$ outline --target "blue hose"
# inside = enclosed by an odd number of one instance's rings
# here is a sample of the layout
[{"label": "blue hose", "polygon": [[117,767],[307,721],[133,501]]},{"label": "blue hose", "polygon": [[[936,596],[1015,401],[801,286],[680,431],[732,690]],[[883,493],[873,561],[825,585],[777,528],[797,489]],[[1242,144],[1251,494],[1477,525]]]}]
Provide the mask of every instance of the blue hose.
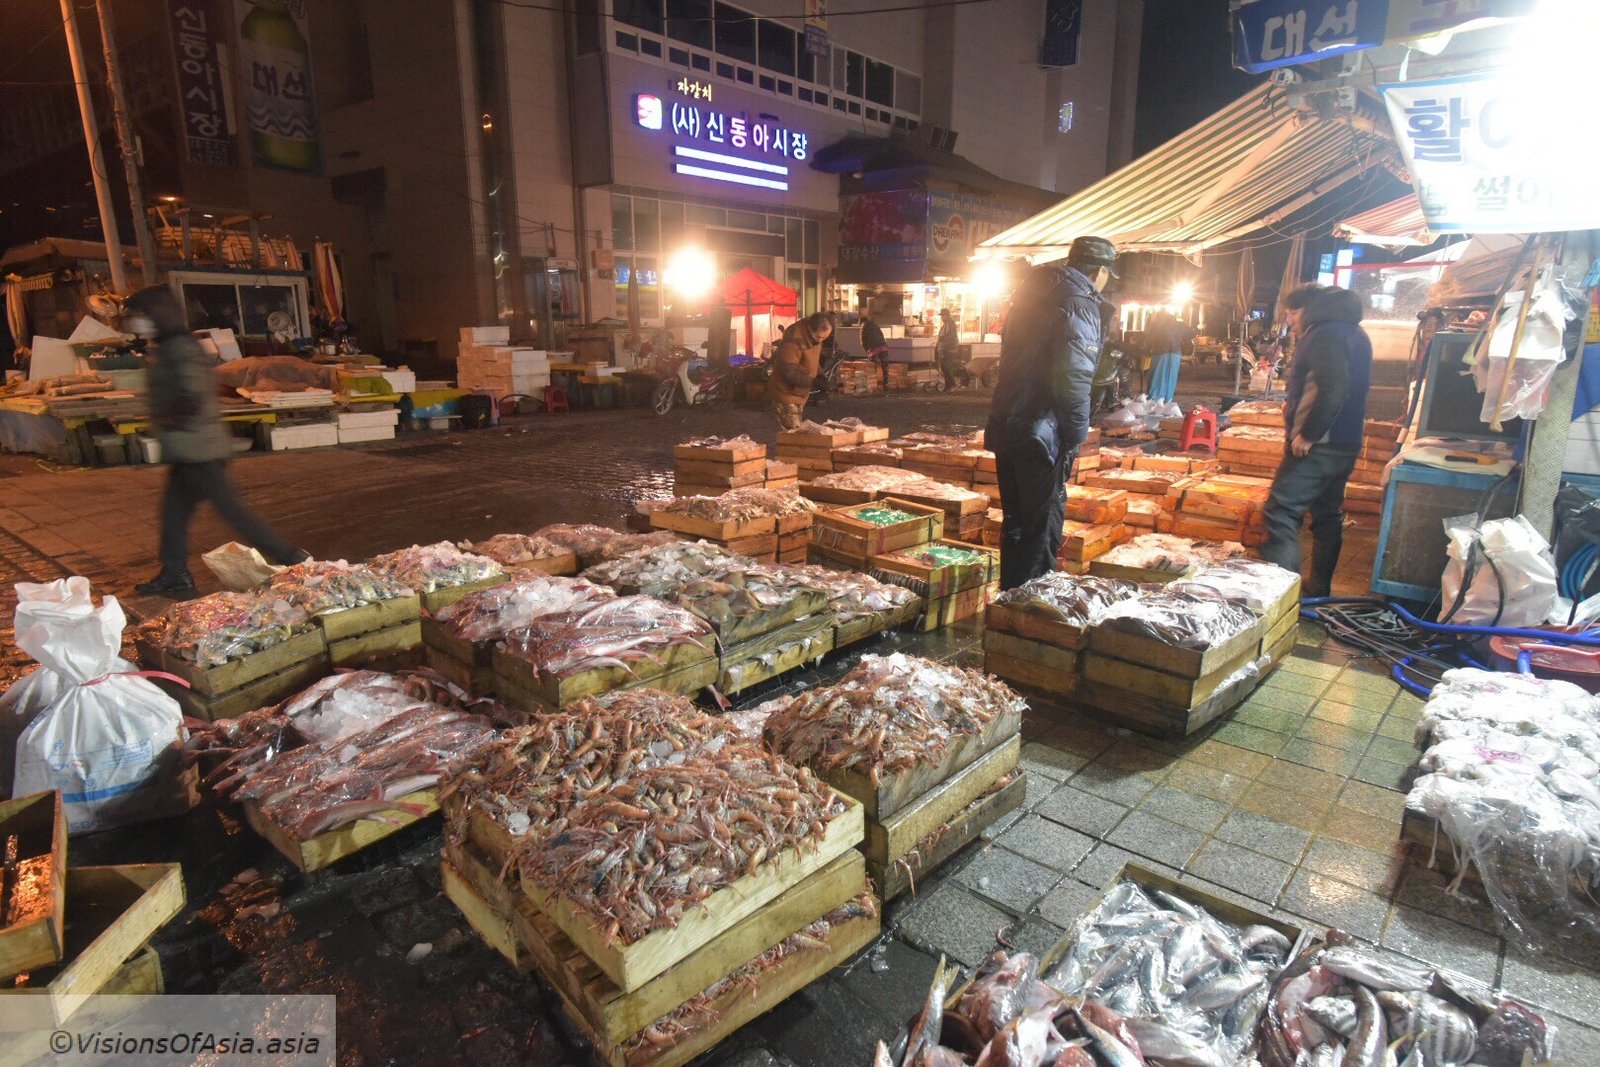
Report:
[{"label": "blue hose", "polygon": [[1526,675],[1531,675],[1534,673],[1532,667],[1532,653],[1525,649],[1518,652],[1517,659],[1517,670],[1519,674]]},{"label": "blue hose", "polygon": [[1425,700],[1431,696],[1431,687],[1425,686],[1413,680],[1407,675],[1406,670],[1413,661],[1414,657],[1408,656],[1403,658],[1392,668],[1391,673],[1393,680],[1403,688]]},{"label": "blue hose", "polygon": [[1515,637],[1533,639],[1555,644],[1564,644],[1600,648],[1600,631],[1588,631],[1572,634],[1557,631],[1527,628],[1461,625],[1434,623],[1420,619],[1396,602],[1363,597],[1321,597],[1301,600],[1303,617],[1315,619],[1316,613],[1307,609],[1329,604],[1346,603],[1360,603],[1384,606],[1406,622],[1428,633],[1460,636]]}]

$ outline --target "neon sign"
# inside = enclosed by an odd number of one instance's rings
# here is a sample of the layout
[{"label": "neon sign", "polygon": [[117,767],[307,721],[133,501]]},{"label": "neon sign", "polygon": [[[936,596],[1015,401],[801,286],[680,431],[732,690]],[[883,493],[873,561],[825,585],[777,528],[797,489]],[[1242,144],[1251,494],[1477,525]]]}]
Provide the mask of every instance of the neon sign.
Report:
[{"label": "neon sign", "polygon": [[[682,101],[667,102],[652,94],[638,94],[634,99],[635,121],[642,129],[666,133],[701,144],[674,144],[674,173],[752,187],[788,191],[789,161],[802,162],[809,158],[809,138],[806,133],[788,128],[763,116],[752,119],[746,112],[733,113]],[[757,158],[742,154],[754,152]]]}]

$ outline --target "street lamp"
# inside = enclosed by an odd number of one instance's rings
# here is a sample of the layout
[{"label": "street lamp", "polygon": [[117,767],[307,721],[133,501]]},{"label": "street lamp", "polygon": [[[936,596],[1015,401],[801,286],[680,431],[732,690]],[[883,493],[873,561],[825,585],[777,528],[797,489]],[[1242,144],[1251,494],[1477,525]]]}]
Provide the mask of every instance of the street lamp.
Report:
[{"label": "street lamp", "polygon": [[667,265],[664,280],[673,291],[690,303],[696,302],[706,296],[715,284],[716,266],[713,257],[700,248],[686,247],[673,254]]},{"label": "street lamp", "polygon": [[1195,287],[1193,283],[1188,281],[1182,281],[1175,284],[1171,293],[1172,303],[1180,307],[1189,303],[1195,295]]}]

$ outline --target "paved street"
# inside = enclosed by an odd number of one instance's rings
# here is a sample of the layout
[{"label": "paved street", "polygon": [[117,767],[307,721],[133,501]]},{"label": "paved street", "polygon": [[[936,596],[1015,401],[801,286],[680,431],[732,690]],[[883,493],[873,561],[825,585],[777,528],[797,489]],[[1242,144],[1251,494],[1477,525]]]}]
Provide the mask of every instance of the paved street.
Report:
[{"label": "paved street", "polygon": [[[1353,662],[1306,627],[1296,654],[1232,717],[1183,744],[1160,743],[1103,727],[1066,709],[1037,705],[1024,721],[1028,798],[1019,811],[886,911],[884,940],[735,1036],[710,1058],[717,1064],[866,1065],[875,1039],[890,1037],[920,1003],[939,954],[971,966],[998,938],[1042,953],[1125,862],[1135,861],[1305,926],[1334,923],[1391,951],[1456,969],[1528,999],[1554,1017],[1559,1063],[1600,1063],[1600,1035],[1578,1023],[1600,1021],[1600,985],[1593,952],[1528,959],[1505,946],[1487,906],[1468,890],[1457,896],[1396,841],[1419,703],[1364,664]],[[340,994],[341,1064],[584,1062],[551,994],[476,942],[439,888],[437,823],[417,825],[328,870],[305,877],[226,814],[203,808],[178,821],[73,840],[74,863],[182,861],[190,906],[157,940],[170,992],[307,991]],[[767,417],[752,407],[658,418],[635,411],[537,417],[479,434],[424,434],[377,446],[245,458],[232,468],[251,503],[317,556],[357,558],[405,544],[530,530],[549,521],[620,521],[633,497],[670,486],[671,445],[693,434],[771,431]],[[152,571],[159,469],[56,471],[10,456],[0,462],[0,565],[10,582],[86,573],[99,591],[122,594]],[[986,395],[835,400],[824,412],[888,424],[896,431],[972,429],[982,423]],[[902,650],[975,667],[982,664],[977,630],[960,627],[930,635],[884,637],[864,651]],[[853,651],[746,695],[741,706],[832,680],[855,661]],[[1352,535],[1340,588],[1362,589],[1372,554],[1369,530]],[[196,526],[197,551],[228,537],[210,515]],[[416,964],[403,962],[416,944],[432,945]]]}]

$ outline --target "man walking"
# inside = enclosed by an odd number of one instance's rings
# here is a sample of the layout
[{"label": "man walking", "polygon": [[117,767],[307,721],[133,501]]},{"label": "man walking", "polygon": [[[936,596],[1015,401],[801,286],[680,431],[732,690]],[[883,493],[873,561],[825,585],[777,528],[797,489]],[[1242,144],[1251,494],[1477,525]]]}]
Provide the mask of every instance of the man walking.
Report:
[{"label": "man walking", "polygon": [[986,446],[995,453],[1003,512],[1001,585],[1008,590],[1053,569],[1063,535],[1065,480],[1076,452],[1087,434],[1094,372],[1103,339],[1102,290],[1115,275],[1116,249],[1107,239],[1082,236],[1073,242],[1066,264],[1041,265],[1028,274],[1014,300],[1003,338],[999,377],[985,433]]},{"label": "man walking", "polygon": [[1263,515],[1268,537],[1262,549],[1262,558],[1298,573],[1301,566],[1300,530],[1303,518],[1309,511],[1313,541],[1312,566],[1303,586],[1305,597],[1329,596],[1342,544],[1343,500],[1346,484],[1361,451],[1372,358],[1371,342],[1360,326],[1363,312],[1361,297],[1348,290],[1307,285],[1290,292],[1285,302],[1296,343],[1288,379],[1285,413],[1286,454],[1275,478]]}]

